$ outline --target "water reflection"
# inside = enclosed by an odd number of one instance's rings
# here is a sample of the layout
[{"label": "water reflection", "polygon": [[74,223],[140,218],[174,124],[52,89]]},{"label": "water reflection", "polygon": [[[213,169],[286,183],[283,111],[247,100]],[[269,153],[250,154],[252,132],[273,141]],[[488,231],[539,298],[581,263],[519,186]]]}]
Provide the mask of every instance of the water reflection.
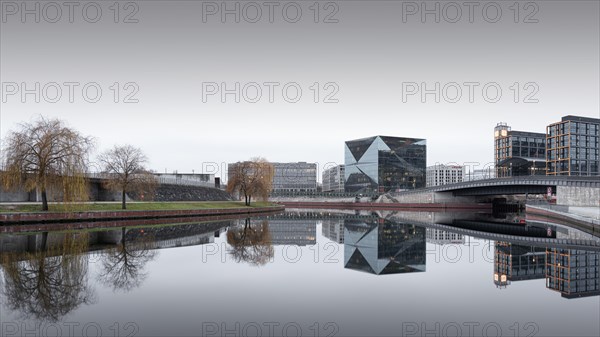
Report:
[{"label": "water reflection", "polygon": [[88,250],[88,233],[68,234],[62,235],[62,241],[53,243],[46,249],[48,233],[33,237],[36,239],[41,238],[41,247],[35,251],[21,253],[11,252],[2,254],[1,262],[4,276],[4,285],[1,291],[7,307],[12,311],[19,312],[25,317],[29,317],[41,320],[57,321],[82,305],[94,303],[95,299],[94,292],[88,284],[88,266],[87,255],[83,254]]},{"label": "water reflection", "polygon": [[426,257],[425,228],[407,224],[399,224],[380,218],[372,221],[362,220],[346,220],[344,224],[344,258],[345,268],[358,270],[380,275],[401,273],[424,272],[426,268]]},{"label": "water reflection", "polygon": [[260,224],[252,224],[251,220],[248,218],[244,220],[244,225],[231,228],[227,231],[227,242],[231,247],[229,254],[233,257],[236,262],[246,262],[252,265],[259,266],[266,264],[274,255],[274,250],[272,246],[272,240],[267,219],[260,221]]},{"label": "water reflection", "polygon": [[600,253],[581,250],[551,248],[547,250],[546,265],[546,285],[549,289],[559,291],[564,298],[574,298],[600,295]]},{"label": "water reflection", "polygon": [[544,278],[546,274],[546,248],[527,246],[500,241],[495,243],[494,248],[494,284],[500,288],[506,288],[511,282],[518,281]]},{"label": "water reflection", "polygon": [[[198,282],[224,282],[219,273],[227,269],[227,277],[234,278],[243,270],[258,279],[272,277],[273,270],[295,271],[311,276],[333,270],[350,285],[357,276],[369,279],[363,282],[396,282],[395,277],[435,285],[439,280],[428,276],[439,275],[439,267],[457,261],[437,260],[427,268],[427,254],[433,248],[446,248],[450,245],[463,245],[478,237],[486,238],[492,245],[493,258],[468,265],[468,271],[482,276],[481,288],[495,290],[499,286],[504,299],[523,290],[510,284],[517,282],[535,287],[557,291],[565,298],[576,298],[600,295],[600,249],[584,249],[582,244],[593,239],[555,224],[536,224],[494,223],[473,215],[465,220],[454,214],[408,213],[397,214],[365,213],[331,214],[327,213],[289,212],[273,216],[212,223],[189,223],[140,228],[122,227],[117,230],[28,235],[0,235],[2,305],[8,309],[8,313],[19,312],[30,318],[56,321],[88,305],[93,306],[98,302],[93,282],[105,292],[98,291],[107,301],[111,302],[111,290],[119,295],[152,297],[148,289],[156,290],[149,276],[164,270],[188,272],[186,258],[199,259],[201,251],[192,247],[208,244],[223,248],[232,259],[199,264],[201,272]],[[167,266],[158,251],[185,246],[192,248],[164,255],[182,260],[181,266]],[[294,245],[304,258],[297,263],[281,258],[286,245]],[[220,268],[230,261],[256,266],[272,263],[274,268]],[[328,253],[340,250],[339,263],[323,263],[315,267],[317,261],[330,261]],[[185,287],[186,282],[173,277],[175,286],[183,285],[180,292],[196,290]],[[320,290],[307,286],[305,297]],[[376,275],[399,274],[383,277],[373,277],[357,272],[364,272]],[[324,237],[332,241],[322,245]],[[457,265],[447,265],[450,272]]]},{"label": "water reflection", "polygon": [[98,278],[102,283],[111,287],[115,291],[122,291],[127,292],[139,286],[148,275],[144,270],[146,264],[155,258],[156,252],[151,250],[154,246],[155,240],[154,235],[145,235],[143,230],[135,232],[142,234],[128,238],[127,235],[127,228],[121,227],[121,238],[119,243],[116,247],[108,249],[102,256],[101,260],[102,268]]}]

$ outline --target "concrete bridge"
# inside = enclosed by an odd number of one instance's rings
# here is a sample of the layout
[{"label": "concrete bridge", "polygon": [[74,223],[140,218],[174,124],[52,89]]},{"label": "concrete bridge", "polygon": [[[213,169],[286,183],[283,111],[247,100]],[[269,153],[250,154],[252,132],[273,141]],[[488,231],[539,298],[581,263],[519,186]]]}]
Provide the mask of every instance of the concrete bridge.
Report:
[{"label": "concrete bridge", "polygon": [[549,189],[556,198],[556,203],[561,205],[578,206],[591,206],[596,207],[600,206],[600,176],[519,176],[515,177],[490,179],[464,182],[388,194],[391,199],[401,203],[473,202],[489,201],[495,197],[511,195],[547,195]]}]

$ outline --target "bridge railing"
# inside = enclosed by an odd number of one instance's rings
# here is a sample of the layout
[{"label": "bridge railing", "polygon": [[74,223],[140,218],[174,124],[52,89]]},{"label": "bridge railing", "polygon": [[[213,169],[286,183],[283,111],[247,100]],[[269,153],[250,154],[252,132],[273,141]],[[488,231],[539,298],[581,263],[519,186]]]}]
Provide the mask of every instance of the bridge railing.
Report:
[{"label": "bridge railing", "polygon": [[[185,186],[195,186],[215,188],[214,182],[208,181],[203,181],[192,179],[162,177],[154,176],[158,184],[176,185]],[[89,179],[93,179],[106,180],[111,179],[112,176],[116,176],[114,174],[97,172],[85,173],[85,176]]]}]

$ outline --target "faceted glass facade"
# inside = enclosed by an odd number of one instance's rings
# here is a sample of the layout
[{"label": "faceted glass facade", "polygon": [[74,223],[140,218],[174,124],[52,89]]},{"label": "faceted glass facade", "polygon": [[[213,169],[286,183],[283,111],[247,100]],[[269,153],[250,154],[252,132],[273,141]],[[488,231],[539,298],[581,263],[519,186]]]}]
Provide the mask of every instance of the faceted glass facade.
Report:
[{"label": "faceted glass facade", "polygon": [[412,225],[395,223],[384,219],[375,219],[374,221],[344,220],[344,262],[345,268],[367,272],[379,275],[401,273],[422,272],[426,271],[426,253],[425,228]]},{"label": "faceted glass facade", "polygon": [[600,136],[600,119],[596,119],[573,116],[564,116],[561,122],[552,124],[547,127],[547,155],[546,162],[548,175],[592,176],[600,174],[599,140]]},{"label": "faceted glass facade", "polygon": [[352,193],[388,192],[393,191],[407,190],[425,187],[426,167],[426,139],[420,139],[378,136],[345,142],[345,191]]}]

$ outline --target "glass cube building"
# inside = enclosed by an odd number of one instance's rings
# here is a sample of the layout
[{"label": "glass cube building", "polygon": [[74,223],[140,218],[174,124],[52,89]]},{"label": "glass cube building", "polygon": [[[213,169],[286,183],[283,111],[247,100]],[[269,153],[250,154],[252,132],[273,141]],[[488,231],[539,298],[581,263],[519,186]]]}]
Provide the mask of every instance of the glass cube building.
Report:
[{"label": "glass cube building", "polygon": [[345,191],[351,193],[372,193],[377,192],[381,193],[396,191],[408,190],[425,187],[426,179],[426,139],[379,136],[374,136],[345,142]]}]

